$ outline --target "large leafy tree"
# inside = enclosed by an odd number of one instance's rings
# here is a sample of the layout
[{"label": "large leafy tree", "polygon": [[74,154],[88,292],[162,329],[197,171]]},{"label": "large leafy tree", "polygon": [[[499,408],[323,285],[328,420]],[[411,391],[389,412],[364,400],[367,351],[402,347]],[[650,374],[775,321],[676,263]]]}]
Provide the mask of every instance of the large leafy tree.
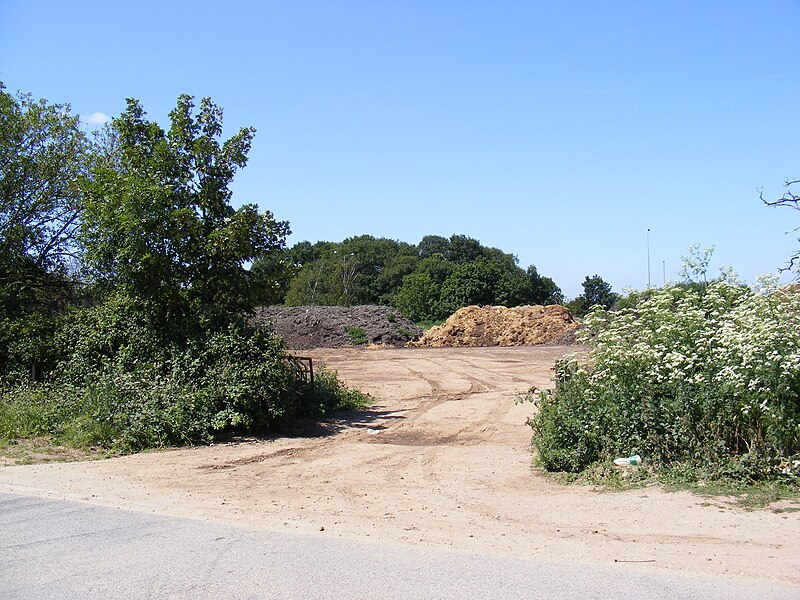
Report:
[{"label": "large leafy tree", "polygon": [[104,161],[100,161],[86,187],[85,212],[81,237],[93,281],[102,289],[119,291],[148,304],[150,313],[160,318],[178,318],[188,310],[199,309],[212,318],[225,320],[227,315],[251,308],[258,290],[245,264],[280,251],[289,232],[288,223],[276,221],[270,212],[260,212],[255,204],[246,204],[237,209],[232,208],[230,185],[237,170],[245,166],[255,129],[243,128],[221,144],[222,110],[208,98],[202,99],[196,114],[192,96],[182,95],[169,115],[171,125],[167,131],[148,119],[139,101],[128,99],[127,110],[110,124],[110,144]]},{"label": "large leafy tree", "polygon": [[0,314],[12,317],[43,311],[48,312],[61,304],[67,291],[62,275],[75,256],[74,239],[82,206],[78,180],[86,173],[89,155],[89,144],[76,116],[71,115],[67,104],[50,104],[45,100],[34,100],[30,94],[8,94],[0,81]]},{"label": "large leafy tree", "polygon": [[443,316],[449,315],[462,307],[470,305],[482,305],[503,304],[497,298],[503,293],[504,273],[499,263],[484,258],[475,261],[458,264],[454,271],[445,281],[441,289],[441,306],[444,312]]},{"label": "large leafy tree", "polygon": [[45,100],[34,100],[30,94],[10,95],[0,81],[0,249],[4,256],[25,257],[38,267],[48,269],[62,265],[74,252],[74,239],[81,207],[81,196],[78,183],[87,166],[89,144],[80,127],[78,116],[71,115],[69,104],[50,104]]},{"label": "large leafy tree", "polygon": [[78,180],[86,173],[89,156],[89,143],[81,129],[78,117],[71,114],[69,106],[35,99],[29,94],[9,94],[0,81],[0,375],[19,369],[36,379],[46,364],[52,362],[49,342],[52,338],[55,316],[69,299],[71,288],[65,276],[68,269],[74,266],[75,250],[74,239],[82,206]]},{"label": "large leafy tree", "polygon": [[438,254],[453,263],[465,263],[474,261],[485,255],[488,249],[481,245],[479,241],[466,235],[454,234],[449,239],[438,235],[430,235],[424,236],[417,246],[419,257],[422,259]]},{"label": "large leafy tree", "polygon": [[[417,322],[434,322],[444,319],[449,313],[446,308],[442,308],[441,293],[443,284],[456,269],[456,265],[444,258],[442,253],[437,252],[428,255],[419,262],[415,271],[403,278],[402,283],[395,293],[393,299],[393,305],[405,316]],[[428,240],[434,236],[426,236],[421,244]]]},{"label": "large leafy tree", "polygon": [[392,304],[405,316],[417,323],[438,321],[442,312],[439,306],[439,288],[434,282],[430,274],[425,272],[414,272],[403,278],[403,283],[394,295]]},{"label": "large leafy tree", "polygon": [[407,243],[385,238],[375,238],[369,234],[345,239],[337,253],[337,261],[341,261],[341,271],[344,283],[348,283],[348,277],[351,281],[343,299],[345,304],[385,304],[389,302],[392,293],[400,284],[403,277],[413,271],[417,262],[417,252],[415,247]]},{"label": "large leafy tree", "polygon": [[562,304],[564,300],[563,294],[560,289],[551,278],[539,274],[535,266],[531,264],[525,272],[520,268],[506,272],[506,285],[507,291],[505,295],[507,301],[505,305],[509,306],[526,304],[545,305]]},{"label": "large leafy tree", "polygon": [[289,305],[322,304],[332,305],[387,304],[405,276],[414,271],[418,260],[416,248],[410,244],[385,238],[375,238],[369,234],[346,239],[340,243],[320,242],[312,245],[308,242],[301,242],[285,253],[286,261],[296,269],[285,296],[285,303]]},{"label": "large leafy tree", "polygon": [[584,292],[568,304],[568,307],[579,315],[583,316],[589,312],[593,306],[599,305],[606,309],[611,308],[620,298],[619,294],[612,291],[612,286],[601,278],[598,274],[591,277],[587,276],[582,284]]}]

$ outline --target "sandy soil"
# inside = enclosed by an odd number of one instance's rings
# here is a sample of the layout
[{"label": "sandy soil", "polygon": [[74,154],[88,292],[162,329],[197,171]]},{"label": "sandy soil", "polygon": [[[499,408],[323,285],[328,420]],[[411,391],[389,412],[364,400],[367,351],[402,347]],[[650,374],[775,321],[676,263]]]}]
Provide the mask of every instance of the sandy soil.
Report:
[{"label": "sandy soil", "polygon": [[515,396],[532,386],[548,387],[555,358],[575,348],[551,347],[434,349],[314,350],[315,360],[337,370],[344,380],[381,399],[369,410],[331,425],[317,437],[290,437],[149,453],[101,461],[0,467],[0,491],[67,499],[150,512],[237,523],[251,527],[291,530],[393,543],[452,548],[461,551],[584,563],[630,562],[631,570],[665,569],[704,575],[721,574],[800,586],[800,512],[746,511],[723,499],[710,499],[688,493],[666,493],[654,487],[612,494],[554,483],[531,471],[530,429],[523,424],[534,407],[514,404]]}]

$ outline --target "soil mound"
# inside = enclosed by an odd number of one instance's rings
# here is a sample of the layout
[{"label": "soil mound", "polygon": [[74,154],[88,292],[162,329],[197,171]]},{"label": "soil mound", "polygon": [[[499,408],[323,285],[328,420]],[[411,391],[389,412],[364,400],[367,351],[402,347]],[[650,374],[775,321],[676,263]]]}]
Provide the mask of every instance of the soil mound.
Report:
[{"label": "soil mound", "polygon": [[575,333],[580,324],[567,308],[559,305],[550,306],[523,306],[511,308],[500,306],[469,306],[458,310],[441,325],[427,330],[419,340],[408,345],[417,346],[442,347],[477,346],[519,346],[553,344],[568,344],[575,343]]},{"label": "soil mound", "polygon": [[287,347],[291,349],[336,348],[373,345],[388,346],[403,346],[410,341],[418,339],[422,332],[414,323],[403,317],[394,309],[384,306],[367,305],[353,307],[311,306],[289,307],[277,306],[256,308],[255,323],[268,323],[273,330],[282,337]]}]

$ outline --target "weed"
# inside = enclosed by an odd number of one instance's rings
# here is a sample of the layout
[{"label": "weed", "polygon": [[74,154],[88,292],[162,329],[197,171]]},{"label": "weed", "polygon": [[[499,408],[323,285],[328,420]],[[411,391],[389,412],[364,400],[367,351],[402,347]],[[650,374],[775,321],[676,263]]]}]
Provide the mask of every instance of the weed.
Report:
[{"label": "weed", "polygon": [[416,337],[416,334],[411,331],[405,327],[400,327],[397,331],[400,336],[407,340],[410,340]]},{"label": "weed", "polygon": [[365,330],[360,327],[349,327],[345,326],[345,331],[348,337],[352,344],[357,345],[365,345],[368,341]]},{"label": "weed", "polygon": [[415,324],[423,330],[428,330],[435,326],[440,326],[445,320],[423,320],[425,321],[420,321]]}]

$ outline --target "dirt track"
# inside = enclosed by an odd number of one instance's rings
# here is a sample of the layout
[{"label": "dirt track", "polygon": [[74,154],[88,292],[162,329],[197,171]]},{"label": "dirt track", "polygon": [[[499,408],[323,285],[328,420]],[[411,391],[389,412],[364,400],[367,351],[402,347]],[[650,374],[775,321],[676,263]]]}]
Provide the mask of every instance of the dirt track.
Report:
[{"label": "dirt track", "polygon": [[575,348],[555,347],[362,350],[315,350],[315,360],[337,370],[345,381],[380,398],[370,410],[331,425],[321,436],[288,438],[148,453],[103,461],[0,468],[0,491],[69,499],[165,514],[233,522],[248,526],[308,532],[386,542],[448,547],[463,551],[576,562],[653,561],[631,563],[631,569],[658,569],[772,580],[800,587],[800,512],[744,511],[728,501],[650,488],[618,493],[597,493],[590,488],[559,485],[531,472],[530,429],[523,424],[533,405],[514,405],[514,398],[532,385],[548,387],[554,358]]}]

